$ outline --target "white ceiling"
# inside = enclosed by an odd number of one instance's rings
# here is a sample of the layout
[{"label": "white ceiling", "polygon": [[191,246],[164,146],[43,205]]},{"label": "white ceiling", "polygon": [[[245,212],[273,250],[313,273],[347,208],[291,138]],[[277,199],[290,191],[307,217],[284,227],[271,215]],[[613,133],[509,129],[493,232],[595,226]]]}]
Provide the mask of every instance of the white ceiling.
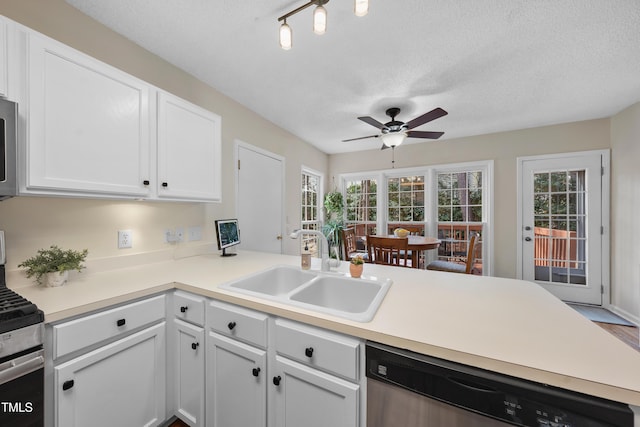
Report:
[{"label": "white ceiling", "polygon": [[340,140],[376,134],[378,130],[356,119],[367,115],[386,123],[385,109],[396,106],[403,109],[397,119],[405,122],[436,107],[443,107],[449,115],[415,129],[446,132],[439,141],[408,139],[406,143],[443,144],[442,140],[610,116],[640,100],[640,0],[370,0],[369,14],[360,18],[353,15],[353,0],[333,0],[325,6],[328,12],[327,34],[316,36],[311,29],[312,7],[287,20],[293,31],[293,48],[286,52],[278,47],[278,17],[304,4],[307,0],[66,0],[70,4],[143,47],[188,72],[267,119],[330,154],[380,147],[379,138],[345,143]]}]

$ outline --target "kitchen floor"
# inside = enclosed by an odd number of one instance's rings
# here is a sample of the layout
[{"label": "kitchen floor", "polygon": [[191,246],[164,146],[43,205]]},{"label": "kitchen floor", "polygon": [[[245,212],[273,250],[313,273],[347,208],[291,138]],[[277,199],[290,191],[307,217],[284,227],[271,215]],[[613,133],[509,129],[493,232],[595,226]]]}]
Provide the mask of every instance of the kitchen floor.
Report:
[{"label": "kitchen floor", "polygon": [[629,345],[636,350],[640,351],[640,341],[639,328],[637,327],[626,326],[604,323],[594,322],[599,326]]}]

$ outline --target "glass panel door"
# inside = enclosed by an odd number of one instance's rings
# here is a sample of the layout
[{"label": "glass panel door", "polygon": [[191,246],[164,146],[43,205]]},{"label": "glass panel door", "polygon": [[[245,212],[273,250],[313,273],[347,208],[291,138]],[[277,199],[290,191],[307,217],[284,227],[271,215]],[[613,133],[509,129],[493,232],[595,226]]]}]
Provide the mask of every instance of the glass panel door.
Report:
[{"label": "glass panel door", "polygon": [[602,265],[601,205],[602,201],[601,158],[599,154],[524,161],[522,168],[523,255],[523,279],[536,281],[563,300],[601,305]]}]

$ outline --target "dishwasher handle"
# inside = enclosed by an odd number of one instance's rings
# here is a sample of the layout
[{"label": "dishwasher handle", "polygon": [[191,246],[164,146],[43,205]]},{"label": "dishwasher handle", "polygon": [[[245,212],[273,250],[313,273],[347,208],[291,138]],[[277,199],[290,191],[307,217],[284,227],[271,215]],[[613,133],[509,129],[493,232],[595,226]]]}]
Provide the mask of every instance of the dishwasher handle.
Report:
[{"label": "dishwasher handle", "polygon": [[446,379],[450,382],[454,384],[464,388],[470,390],[483,393],[498,394],[502,392],[487,385],[476,382],[468,379],[464,379],[458,378],[451,376],[447,376]]},{"label": "dishwasher handle", "polygon": [[43,350],[38,350],[37,352],[31,353],[9,361],[0,364],[0,385],[4,384],[44,367],[44,361]]}]

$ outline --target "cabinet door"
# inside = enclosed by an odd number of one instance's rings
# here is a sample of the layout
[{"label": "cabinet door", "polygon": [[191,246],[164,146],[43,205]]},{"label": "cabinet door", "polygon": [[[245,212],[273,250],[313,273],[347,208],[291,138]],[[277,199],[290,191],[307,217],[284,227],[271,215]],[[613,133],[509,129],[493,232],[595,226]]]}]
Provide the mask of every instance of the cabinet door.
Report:
[{"label": "cabinet door", "polygon": [[267,352],[209,331],[207,355],[207,427],[266,427],[266,408],[266,353]]},{"label": "cabinet door", "polygon": [[351,383],[276,355],[275,360],[275,368],[270,375],[272,384],[270,386],[274,392],[275,416],[275,427],[296,427],[300,426],[311,427],[359,427],[359,385]]},{"label": "cabinet door", "polygon": [[0,96],[6,97],[8,92],[8,45],[7,22],[0,16]]},{"label": "cabinet door", "polygon": [[204,329],[174,318],[176,329],[176,346],[175,350],[176,358],[174,368],[175,405],[176,411],[175,415],[193,427],[204,425],[204,390],[205,384]]},{"label": "cabinet door", "polygon": [[29,88],[27,146],[27,191],[71,194],[148,196],[150,192],[144,181],[149,181],[149,125],[149,85],[125,73],[62,44],[32,32],[28,37],[28,84]]},{"label": "cabinet door", "polygon": [[56,427],[72,427],[153,426],[158,425],[165,420],[165,322],[159,324],[97,349],[54,368]]},{"label": "cabinet door", "polygon": [[219,116],[172,95],[159,91],[158,101],[158,198],[217,201],[221,200],[221,120]]}]

